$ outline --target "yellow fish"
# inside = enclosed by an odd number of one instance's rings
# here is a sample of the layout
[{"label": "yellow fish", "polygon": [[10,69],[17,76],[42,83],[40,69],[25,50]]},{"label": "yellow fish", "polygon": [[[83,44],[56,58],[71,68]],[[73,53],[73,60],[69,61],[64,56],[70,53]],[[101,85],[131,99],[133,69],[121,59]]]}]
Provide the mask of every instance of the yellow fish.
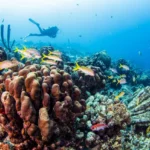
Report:
[{"label": "yellow fish", "polygon": [[108,79],[113,79],[113,76],[108,76]]},{"label": "yellow fish", "polygon": [[42,58],[41,63],[43,63],[51,65],[57,65],[57,62],[56,62],[52,60],[43,60]]},{"label": "yellow fish", "polygon": [[60,51],[56,50],[54,51],[49,51],[49,54],[47,55],[52,55],[61,56],[62,54]]},{"label": "yellow fish", "polygon": [[91,76],[95,76],[94,71],[91,69],[87,67],[83,66],[79,66],[77,62],[76,65],[74,69],[72,70],[75,71],[80,70],[82,72],[86,74]]},{"label": "yellow fish", "polygon": [[16,48],[14,52],[16,52],[20,53],[21,57],[20,60],[23,60],[25,58],[33,58],[33,56],[27,51],[25,50],[27,49],[21,50],[17,48]]},{"label": "yellow fish", "polygon": [[33,48],[31,48],[27,49],[24,45],[24,51],[29,53],[30,54],[35,58],[37,59],[41,58],[41,56],[39,52],[37,52],[39,51]]},{"label": "yellow fish", "polygon": [[117,81],[115,79],[111,82],[115,83]]},{"label": "yellow fish", "polygon": [[133,83],[134,82],[136,82],[136,77],[134,75],[132,78]]},{"label": "yellow fish", "polygon": [[146,133],[146,134],[150,134],[150,125],[148,128],[147,126]]},{"label": "yellow fish", "polygon": [[54,55],[50,55],[46,56],[47,55],[43,54],[43,60],[45,58],[56,61],[61,61],[63,60],[59,57]]},{"label": "yellow fish", "polygon": [[127,75],[124,74],[120,75],[120,78],[126,78],[126,76]]},{"label": "yellow fish", "polygon": [[117,81],[117,85],[120,84],[126,84],[127,82],[125,78],[121,78],[121,79]]},{"label": "yellow fish", "polygon": [[122,68],[126,70],[130,70],[130,68],[126,65],[124,65],[120,64],[119,68]]},{"label": "yellow fish", "polygon": [[116,97],[115,95],[115,100],[117,100],[122,97],[124,96],[125,92],[123,92],[119,93]]}]

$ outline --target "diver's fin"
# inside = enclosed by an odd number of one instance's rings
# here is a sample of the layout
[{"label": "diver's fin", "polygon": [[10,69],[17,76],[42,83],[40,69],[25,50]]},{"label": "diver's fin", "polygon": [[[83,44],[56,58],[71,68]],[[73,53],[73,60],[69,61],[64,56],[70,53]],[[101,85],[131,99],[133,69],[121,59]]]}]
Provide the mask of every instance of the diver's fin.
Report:
[{"label": "diver's fin", "polygon": [[38,23],[32,19],[30,18],[29,17],[29,21],[33,23],[34,24],[39,26],[39,23]]}]

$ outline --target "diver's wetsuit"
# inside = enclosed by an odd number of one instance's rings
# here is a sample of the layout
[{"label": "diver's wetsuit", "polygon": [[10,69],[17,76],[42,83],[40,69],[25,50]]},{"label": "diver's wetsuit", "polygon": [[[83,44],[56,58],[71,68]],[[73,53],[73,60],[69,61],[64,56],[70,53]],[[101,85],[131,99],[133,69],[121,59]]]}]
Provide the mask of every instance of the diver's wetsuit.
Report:
[{"label": "diver's wetsuit", "polygon": [[35,22],[33,19],[29,18],[29,21],[36,25],[38,28],[40,32],[40,34],[35,34],[37,33],[32,34],[32,33],[27,36],[48,36],[52,38],[55,38],[59,29],[56,27],[58,26],[50,27],[47,29],[43,29],[41,28],[39,23]]}]

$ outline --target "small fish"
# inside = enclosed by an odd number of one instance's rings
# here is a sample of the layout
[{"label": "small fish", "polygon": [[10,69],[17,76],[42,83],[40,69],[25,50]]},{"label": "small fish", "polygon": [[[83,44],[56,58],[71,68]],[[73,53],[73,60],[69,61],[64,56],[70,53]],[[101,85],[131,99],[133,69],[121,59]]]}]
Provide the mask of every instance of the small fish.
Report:
[{"label": "small fish", "polygon": [[61,56],[63,54],[59,51],[49,51],[49,54],[47,55],[52,55]]},{"label": "small fish", "polygon": [[141,51],[138,51],[138,55],[141,56],[142,56],[142,55]]},{"label": "small fish", "polygon": [[77,62],[76,65],[76,67],[72,70],[75,71],[79,70],[86,74],[91,76],[95,76],[94,71],[91,69],[87,67],[83,66],[79,66]]},{"label": "small fish", "polygon": [[100,54],[107,55],[107,51],[105,50],[103,50],[99,52],[102,53]]},{"label": "small fish", "polygon": [[16,62],[8,61],[10,60],[7,60],[0,62],[0,70],[5,69],[13,68],[14,67],[18,65]]},{"label": "small fish", "polygon": [[25,50],[27,49],[21,50],[17,48],[16,48],[14,52],[16,52],[20,53],[21,57],[20,60],[23,60],[25,58],[33,58],[33,56],[27,51]]},{"label": "small fish", "polygon": [[113,79],[113,76],[108,76],[108,79]]},{"label": "small fish", "polygon": [[113,83],[117,82],[115,79],[112,81]]},{"label": "small fish", "polygon": [[4,19],[2,19],[2,24],[4,21]]},{"label": "small fish", "polygon": [[117,100],[122,97],[124,96],[125,92],[123,92],[119,93],[116,97],[115,95],[115,100]]},{"label": "small fish", "polygon": [[37,59],[41,58],[41,56],[39,52],[35,49],[33,48],[29,48],[29,49],[24,46],[24,51],[30,53],[33,57]]},{"label": "small fish", "polygon": [[136,77],[134,76],[133,75],[132,80],[135,84],[136,80]]},{"label": "small fish", "polygon": [[118,73],[116,69],[114,68],[109,68],[109,70],[110,70],[114,73]]},{"label": "small fish", "polygon": [[146,130],[146,134],[150,134],[150,126],[148,126]]},{"label": "small fish", "polygon": [[127,82],[125,78],[120,78],[122,79],[118,80],[117,84],[126,84]]},{"label": "small fish", "polygon": [[51,65],[57,65],[57,62],[56,62],[52,60],[43,60],[42,58],[41,63],[43,63]]},{"label": "small fish", "polygon": [[50,55],[46,56],[47,55],[43,54],[43,60],[45,58],[56,61],[61,61],[63,60],[59,57],[54,55]]},{"label": "small fish", "polygon": [[124,65],[120,64],[119,68],[122,68],[128,71],[129,70],[131,69],[126,65]]},{"label": "small fish", "polygon": [[91,125],[91,130],[94,131],[104,130],[104,129],[108,127],[106,124],[102,123],[97,123],[99,124],[96,124],[92,126]]},{"label": "small fish", "polygon": [[120,78],[126,78],[126,76],[127,75],[124,74],[120,75]]}]

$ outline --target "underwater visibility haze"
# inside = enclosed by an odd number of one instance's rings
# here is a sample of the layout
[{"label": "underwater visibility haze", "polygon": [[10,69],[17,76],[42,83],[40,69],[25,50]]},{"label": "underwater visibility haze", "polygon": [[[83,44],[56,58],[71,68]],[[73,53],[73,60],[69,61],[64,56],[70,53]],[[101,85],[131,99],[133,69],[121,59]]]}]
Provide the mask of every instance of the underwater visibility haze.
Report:
[{"label": "underwater visibility haze", "polygon": [[[5,1],[1,0],[0,11],[0,16],[1,22],[4,18],[4,25],[11,24],[13,38],[17,40],[31,32],[38,32],[38,30],[33,24],[28,21],[29,18],[32,18],[39,22],[43,28],[47,28],[48,26],[52,26],[57,25],[60,30],[56,39],[33,37],[26,40],[31,41],[39,42],[37,41],[48,42],[61,46],[66,46],[69,38],[70,46],[76,49],[80,49],[79,51],[90,53],[96,52],[102,50],[106,50],[112,57],[119,58],[128,58],[140,66],[145,68],[149,68],[148,62],[149,63],[148,59],[150,48],[150,42],[149,38],[150,32],[150,18],[149,7],[150,3],[149,0],[134,0],[132,1],[128,0],[124,1],[118,0],[112,0],[108,1],[102,0],[57,0],[53,1],[49,0],[39,1],[31,0],[21,1],[17,0],[11,1],[7,0]],[[142,51],[143,57],[138,57],[138,51]]]},{"label": "underwater visibility haze", "polygon": [[0,0],[0,150],[8,150],[12,149],[17,150],[150,150],[150,0],[42,0]]}]

